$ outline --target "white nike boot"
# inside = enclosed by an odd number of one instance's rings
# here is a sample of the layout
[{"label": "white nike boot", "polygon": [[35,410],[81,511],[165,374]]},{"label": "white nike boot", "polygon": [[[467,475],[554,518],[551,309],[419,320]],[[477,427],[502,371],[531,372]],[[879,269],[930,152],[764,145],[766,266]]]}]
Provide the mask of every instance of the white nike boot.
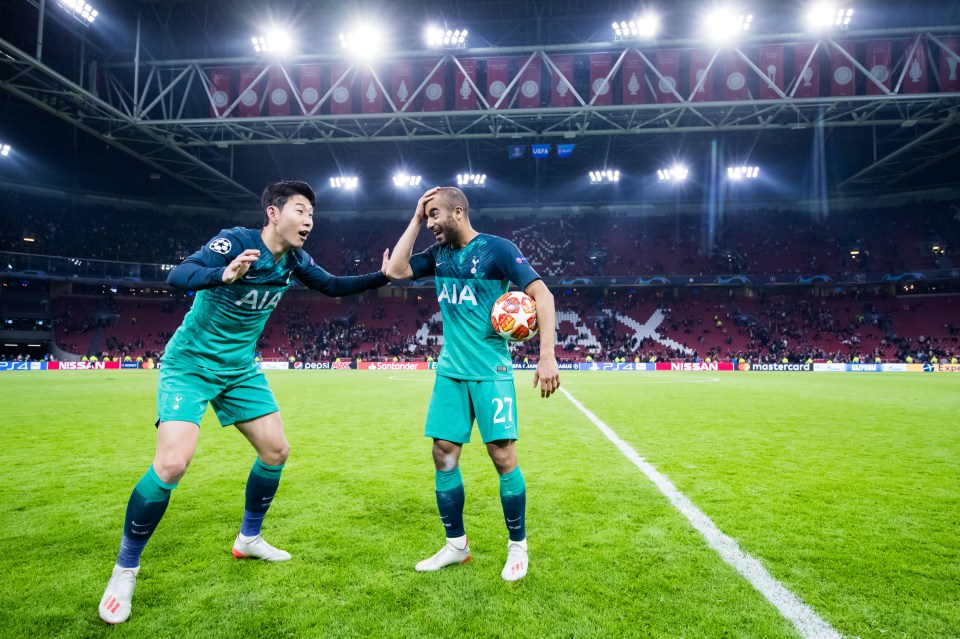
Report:
[{"label": "white nike boot", "polygon": [[524,577],[527,573],[528,563],[527,540],[525,539],[521,541],[508,541],[508,554],[506,562],[501,575],[504,580],[509,581],[516,581]]},{"label": "white nike boot", "polygon": [[418,572],[428,572],[435,571],[454,564],[462,564],[467,562],[471,559],[468,538],[465,536],[456,538],[447,538],[445,545],[433,556],[416,564],[415,569]]},{"label": "white nike boot", "polygon": [[136,579],[140,567],[126,568],[115,565],[99,606],[99,614],[102,620],[109,624],[117,624],[125,622],[131,616],[132,604],[132,597],[134,592]]},{"label": "white nike boot", "polygon": [[253,537],[249,537],[239,534],[232,548],[232,553],[235,558],[240,559],[259,559],[272,562],[288,561],[291,557],[290,553],[276,548],[267,543],[260,535]]}]

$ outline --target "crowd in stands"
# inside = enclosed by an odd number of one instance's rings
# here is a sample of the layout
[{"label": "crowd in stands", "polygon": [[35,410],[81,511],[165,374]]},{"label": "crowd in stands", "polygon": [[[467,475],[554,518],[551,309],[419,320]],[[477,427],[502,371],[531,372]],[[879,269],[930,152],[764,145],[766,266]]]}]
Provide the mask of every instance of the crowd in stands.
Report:
[{"label": "crowd in stands", "polygon": [[[960,263],[960,206],[942,203],[920,203],[910,206],[836,212],[819,220],[796,210],[726,211],[719,220],[704,215],[682,214],[630,216],[616,213],[573,215],[556,218],[498,218],[474,215],[474,228],[512,239],[544,277],[563,277],[760,274],[805,276],[854,274],[866,271],[886,273],[953,268]],[[0,194],[0,250],[80,258],[176,265],[224,227],[238,225],[239,221],[195,213],[127,209],[7,191]],[[405,213],[395,218],[332,217],[318,209],[305,249],[324,267],[336,274],[356,274],[378,269],[384,247],[392,247],[407,224]],[[426,248],[431,239],[423,232],[417,248]],[[253,218],[245,223],[256,226],[261,220]]]},{"label": "crowd in stands", "polygon": [[[603,293],[597,288],[557,291],[557,358],[562,361],[610,360],[639,361],[699,361],[800,362],[949,361],[960,354],[960,295],[917,298],[882,297],[850,294],[826,298],[803,294],[732,298],[719,294],[668,299],[659,293]],[[438,357],[442,346],[442,329],[435,303],[422,299],[377,298],[375,294],[344,300],[321,300],[309,293],[289,294],[269,322],[257,347],[263,359],[311,362],[344,359],[420,361]],[[58,344],[69,352],[102,357],[162,357],[163,347],[189,307],[189,296],[153,299],[66,297],[55,300],[55,333]],[[512,346],[514,359],[536,361],[540,351],[537,339]]]}]

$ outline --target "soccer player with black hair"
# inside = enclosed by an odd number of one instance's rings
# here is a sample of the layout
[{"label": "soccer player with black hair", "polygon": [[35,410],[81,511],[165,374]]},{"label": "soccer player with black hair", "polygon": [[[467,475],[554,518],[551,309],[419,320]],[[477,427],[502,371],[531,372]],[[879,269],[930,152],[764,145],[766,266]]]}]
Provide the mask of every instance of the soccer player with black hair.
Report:
[{"label": "soccer player with black hair", "polygon": [[[427,572],[470,560],[470,549],[463,522],[465,495],[459,463],[463,443],[469,443],[474,420],[500,478],[500,497],[509,538],[507,558],[501,577],[513,582],[527,575],[528,555],[525,520],[526,484],[519,466],[515,444],[518,428],[512,362],[506,341],[494,331],[490,319],[492,305],[514,283],[536,301],[540,331],[540,356],[533,382],[545,399],[559,388],[559,371],[554,351],[555,312],[553,295],[512,242],[496,236],[475,231],[470,223],[468,198],[455,187],[438,187],[426,192],[418,203],[413,218],[397,244],[385,272],[392,279],[434,275],[443,322],[443,345],[436,369],[436,378],[425,426],[425,436],[433,438],[432,454],[435,466],[436,499],[447,542],[436,554],[416,564],[416,571]],[[424,223],[437,241],[424,252],[412,255],[413,245]]]},{"label": "soccer player with black hair", "polygon": [[294,279],[329,296],[348,296],[389,283],[385,271],[390,251],[384,251],[382,270],[362,276],[336,277],[325,271],[302,248],[313,226],[314,191],[305,181],[283,181],[267,185],[262,195],[264,218],[262,229],[236,227],[224,230],[170,273],[167,283],[182,289],[198,291],[190,311],[166,346],[159,374],[156,457],[130,495],[117,561],[99,606],[99,615],[110,624],[122,623],[128,619],[142,552],[166,510],[171,494],[186,471],[198,444],[200,421],[210,403],[222,426],[234,425],[258,453],[247,480],[243,518],[232,551],[233,557],[279,561],[289,560],[292,555],[267,543],[261,535],[261,524],[276,493],[289,450],[278,406],[266,379],[255,360],[255,346],[267,320]]}]

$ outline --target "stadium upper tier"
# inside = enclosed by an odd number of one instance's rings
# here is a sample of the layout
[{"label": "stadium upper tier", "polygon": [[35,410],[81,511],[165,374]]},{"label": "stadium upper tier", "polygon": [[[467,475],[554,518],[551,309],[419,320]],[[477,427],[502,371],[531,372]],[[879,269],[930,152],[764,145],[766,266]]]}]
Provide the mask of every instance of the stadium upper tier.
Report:
[{"label": "stadium upper tier", "polygon": [[[797,210],[726,211],[721,217],[664,211],[640,216],[613,213],[572,215],[563,217],[495,217],[475,215],[474,227],[512,239],[545,278],[647,277],[689,275],[791,275],[800,278],[851,276],[868,272],[894,275],[912,271],[949,270],[960,262],[960,208],[950,203],[918,203],[914,205],[837,212],[819,220]],[[88,260],[102,260],[143,264],[176,265],[224,227],[235,225],[237,221],[209,215],[140,209],[128,210],[6,191],[0,199],[0,251]],[[408,214],[398,214],[397,219],[337,217],[318,210],[313,230],[305,247],[321,265],[337,275],[378,270],[383,249],[393,245],[407,224]],[[166,271],[159,267],[136,272],[116,271],[146,281],[163,280]],[[424,230],[417,248],[426,248],[430,239]],[[103,266],[104,274],[115,278],[114,268]],[[259,225],[258,219],[249,219],[246,224]],[[8,264],[6,270],[25,270]]]}]

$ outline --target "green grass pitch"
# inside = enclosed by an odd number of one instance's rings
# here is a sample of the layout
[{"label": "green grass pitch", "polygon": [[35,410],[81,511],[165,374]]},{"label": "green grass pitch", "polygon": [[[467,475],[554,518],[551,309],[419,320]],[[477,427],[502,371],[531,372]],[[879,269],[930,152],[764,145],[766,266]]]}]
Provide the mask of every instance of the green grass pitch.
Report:
[{"label": "green grass pitch", "polygon": [[[0,456],[0,577],[0,636],[11,637],[741,637],[799,637],[793,626],[714,551],[644,475],[562,394],[543,401],[531,387],[532,372],[517,374],[521,465],[527,480],[530,574],[513,585],[500,580],[506,541],[495,471],[477,438],[462,457],[473,562],[431,574],[415,574],[413,564],[437,550],[443,538],[434,502],[430,442],[421,436],[433,373],[269,371],[293,450],[263,532],[270,542],[293,553],[293,561],[277,565],[235,561],[229,551],[242,514],[243,490],[254,452],[235,429],[221,429],[210,412],[203,423],[199,451],[144,555],[130,622],[117,627],[103,625],[95,611],[117,551],[127,497],[153,457],[156,371],[82,371],[51,373],[6,373],[0,381],[4,410]],[[662,473],[742,548],[845,637],[919,638],[960,636],[960,376],[908,374],[562,373],[563,386]]]}]

